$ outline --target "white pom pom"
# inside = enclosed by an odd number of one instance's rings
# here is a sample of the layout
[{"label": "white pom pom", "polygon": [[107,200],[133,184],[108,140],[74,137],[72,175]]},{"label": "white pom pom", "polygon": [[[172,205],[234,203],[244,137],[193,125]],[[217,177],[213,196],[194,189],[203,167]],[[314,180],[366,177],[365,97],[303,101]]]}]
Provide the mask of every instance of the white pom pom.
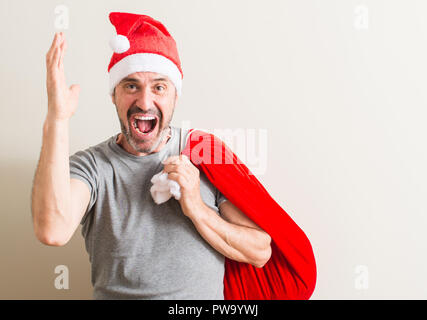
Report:
[{"label": "white pom pom", "polygon": [[123,35],[117,35],[110,39],[110,40],[109,44],[113,51],[118,54],[126,52],[130,47],[130,45],[129,41],[127,37]]}]

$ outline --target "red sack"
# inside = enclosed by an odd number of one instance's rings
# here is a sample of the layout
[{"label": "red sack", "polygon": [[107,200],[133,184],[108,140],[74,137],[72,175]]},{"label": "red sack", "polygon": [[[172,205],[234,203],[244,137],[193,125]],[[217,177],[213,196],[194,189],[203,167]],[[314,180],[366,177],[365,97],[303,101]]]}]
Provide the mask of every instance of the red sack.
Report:
[{"label": "red sack", "polygon": [[187,137],[187,142],[181,154],[186,155],[195,166],[206,175],[212,184],[229,200],[261,228],[270,235],[271,239],[272,254],[270,260],[261,268],[256,268],[249,264],[234,261],[225,257],[224,296],[226,300],[297,300],[309,299],[314,290],[316,279],[316,266],[315,259],[311,245],[305,234],[283,209],[273,199],[258,180],[231,150],[218,138],[212,134],[197,130],[191,129]]}]

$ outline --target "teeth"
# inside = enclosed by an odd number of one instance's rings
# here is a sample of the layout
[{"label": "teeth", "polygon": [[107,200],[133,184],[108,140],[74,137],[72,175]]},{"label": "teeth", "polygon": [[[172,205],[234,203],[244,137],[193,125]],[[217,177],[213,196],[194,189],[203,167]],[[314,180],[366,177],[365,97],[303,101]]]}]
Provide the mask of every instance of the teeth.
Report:
[{"label": "teeth", "polygon": [[136,117],[135,118],[135,119],[142,120],[153,120],[156,118],[152,116],[142,117],[144,116],[138,116]]}]

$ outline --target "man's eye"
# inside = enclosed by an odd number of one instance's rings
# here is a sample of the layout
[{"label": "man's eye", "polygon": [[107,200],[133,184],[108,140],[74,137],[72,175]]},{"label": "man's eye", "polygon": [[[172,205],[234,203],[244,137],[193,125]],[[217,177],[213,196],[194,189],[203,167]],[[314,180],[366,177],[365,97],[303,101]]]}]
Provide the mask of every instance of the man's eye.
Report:
[{"label": "man's eye", "polygon": [[165,89],[164,86],[160,85],[158,85],[155,87],[157,91],[163,91]]},{"label": "man's eye", "polygon": [[126,88],[132,89],[137,87],[133,84],[129,84],[125,86],[127,87]]}]

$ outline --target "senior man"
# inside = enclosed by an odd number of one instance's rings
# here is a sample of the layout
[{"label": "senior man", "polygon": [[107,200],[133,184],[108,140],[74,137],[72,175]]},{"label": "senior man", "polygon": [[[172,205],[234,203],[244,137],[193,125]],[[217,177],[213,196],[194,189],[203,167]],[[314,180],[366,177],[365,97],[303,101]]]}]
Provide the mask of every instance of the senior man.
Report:
[{"label": "senior man", "polygon": [[[32,196],[32,210],[34,230],[38,240],[47,245],[62,246],[68,242],[80,223],[91,265],[91,276],[95,299],[223,299],[224,257],[261,268],[271,257],[271,238],[219,192],[199,170],[184,156],[180,154],[181,129],[170,125],[181,90],[183,76],[175,41],[163,25],[149,16],[129,13],[114,12],[108,15],[118,34],[109,42],[114,51],[108,68],[110,80],[110,94],[120,122],[121,132],[96,145],[69,156],[69,122],[77,107],[80,85],[66,86],[63,62],[67,44],[63,33],[56,33],[46,57],[47,73],[48,111],[44,124],[42,148],[34,180]],[[151,178],[162,170],[168,174],[168,178],[179,183],[181,194],[179,201],[173,198],[159,205],[154,202],[150,192]],[[95,129],[97,119],[93,119]]]}]

